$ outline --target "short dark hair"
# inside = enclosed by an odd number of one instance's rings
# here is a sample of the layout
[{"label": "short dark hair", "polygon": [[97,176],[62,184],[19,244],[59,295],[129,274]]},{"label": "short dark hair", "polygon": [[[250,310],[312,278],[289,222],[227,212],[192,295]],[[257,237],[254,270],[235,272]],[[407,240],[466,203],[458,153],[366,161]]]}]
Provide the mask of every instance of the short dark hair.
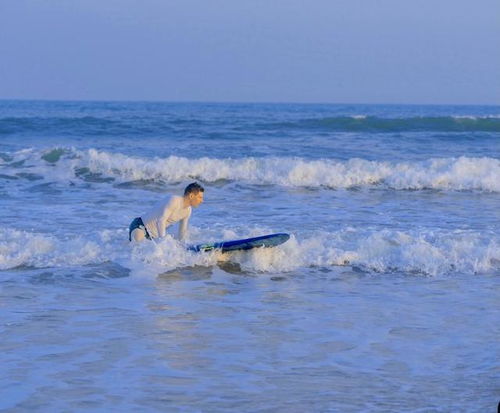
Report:
[{"label": "short dark hair", "polygon": [[200,192],[204,192],[204,188],[199,184],[197,182],[193,182],[186,187],[184,191],[184,196],[188,195],[191,193],[192,193],[196,194]]}]

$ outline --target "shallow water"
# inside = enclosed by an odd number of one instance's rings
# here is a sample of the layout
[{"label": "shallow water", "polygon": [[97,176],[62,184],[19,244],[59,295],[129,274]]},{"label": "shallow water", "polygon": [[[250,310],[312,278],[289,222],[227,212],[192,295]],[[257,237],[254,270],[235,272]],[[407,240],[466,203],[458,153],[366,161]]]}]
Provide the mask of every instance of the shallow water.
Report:
[{"label": "shallow water", "polygon": [[[499,367],[500,183],[500,107],[284,105],[16,102],[0,101],[0,314],[0,409],[7,411],[297,411],[493,411],[500,397]],[[289,232],[292,239],[278,248],[240,253],[189,254],[171,235],[157,243],[129,245],[126,232],[130,220],[170,193],[178,193],[194,178],[206,186],[205,203],[194,212],[190,223],[190,243],[255,236],[273,232]]]},{"label": "shallow water", "polygon": [[479,277],[471,286],[470,278],[461,276],[433,278],[412,277],[404,274],[376,275],[349,268],[319,269],[283,274],[231,274],[220,268],[195,267],[171,271],[152,279],[115,278],[120,272],[110,267],[105,275],[95,268],[75,274],[51,272],[47,270],[25,270],[2,282],[3,321],[1,350],[3,371],[2,384],[2,407],[16,411],[64,410],[225,411],[492,411],[498,394],[498,319],[499,277]]}]

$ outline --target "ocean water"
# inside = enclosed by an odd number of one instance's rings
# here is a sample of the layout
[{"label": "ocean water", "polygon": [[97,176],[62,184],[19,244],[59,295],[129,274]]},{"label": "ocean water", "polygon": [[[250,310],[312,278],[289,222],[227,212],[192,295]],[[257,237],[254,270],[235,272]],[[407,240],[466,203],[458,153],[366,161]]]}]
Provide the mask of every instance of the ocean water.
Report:
[{"label": "ocean water", "polygon": [[[454,106],[340,105],[0,101],[0,410],[7,412],[39,411],[244,412],[403,412],[495,411],[500,395],[500,107]],[[292,237],[281,247],[228,254],[188,252],[175,238],[175,226],[163,240],[132,245],[127,239],[130,220],[196,179],[205,187],[205,201],[191,216],[189,241],[194,243],[286,232]]]}]

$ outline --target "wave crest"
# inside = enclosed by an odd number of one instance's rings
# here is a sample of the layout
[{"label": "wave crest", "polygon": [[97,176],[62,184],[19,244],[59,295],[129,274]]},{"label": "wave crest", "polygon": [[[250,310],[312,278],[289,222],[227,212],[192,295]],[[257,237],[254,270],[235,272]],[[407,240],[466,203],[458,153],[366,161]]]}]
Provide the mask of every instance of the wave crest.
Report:
[{"label": "wave crest", "polygon": [[[423,230],[407,231],[346,228],[335,232],[318,232],[300,237],[292,236],[290,240],[280,247],[225,254],[216,251],[209,253],[193,253],[186,250],[180,243],[169,236],[154,243],[129,244],[124,230],[106,230],[91,239],[79,237],[61,240],[52,235],[26,232],[13,229],[0,229],[0,269],[5,270],[22,266],[39,268],[52,267],[64,267],[101,264],[111,261],[131,270],[132,274],[149,276],[184,267],[201,266],[213,266],[221,262],[227,261],[238,264],[245,272],[287,272],[301,268],[343,266],[359,268],[365,272],[386,273],[395,272],[412,275],[475,274],[491,274],[500,272],[500,240],[495,235],[471,231],[443,231]],[[250,231],[236,237],[241,238],[257,234]]]},{"label": "wave crest", "polygon": [[275,157],[263,158],[221,159],[204,157],[193,159],[175,156],[153,159],[133,157],[118,153],[111,153],[92,149],[84,151],[65,148],[55,148],[45,151],[25,150],[0,156],[0,177],[16,179],[29,176],[48,181],[71,182],[77,179],[104,183],[108,182],[123,183],[139,181],[156,182],[161,184],[175,183],[195,179],[208,183],[220,181],[238,181],[258,185],[277,185],[293,187],[344,189],[360,187],[378,187],[396,190],[419,190],[426,189],[449,190],[473,190],[493,192],[500,192],[500,160],[486,157],[435,158],[417,162],[390,162],[372,161],[355,158],[345,161],[329,159],[307,160],[300,158],[281,158]]},{"label": "wave crest", "polygon": [[[192,117],[139,117],[96,116],[84,115],[82,116],[14,116],[0,117],[0,135],[35,133],[53,136],[132,136],[160,136],[181,126],[192,126],[203,127],[205,120]],[[439,116],[429,116],[387,117],[359,114],[348,116],[327,116],[319,118],[306,118],[282,122],[261,123],[257,121],[248,127],[272,131],[283,130],[301,130],[305,131],[318,130],[341,132],[385,133],[431,131],[438,132],[500,132],[500,115],[475,116],[471,115]]]}]

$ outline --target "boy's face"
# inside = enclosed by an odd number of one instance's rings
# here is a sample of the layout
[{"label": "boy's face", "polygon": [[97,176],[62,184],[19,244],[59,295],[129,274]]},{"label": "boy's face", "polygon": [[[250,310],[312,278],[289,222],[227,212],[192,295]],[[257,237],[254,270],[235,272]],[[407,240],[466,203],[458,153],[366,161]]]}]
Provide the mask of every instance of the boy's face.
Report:
[{"label": "boy's face", "polygon": [[203,199],[204,193],[200,191],[201,192],[195,193],[190,193],[189,196],[190,206],[194,207],[198,207],[203,201]]}]

